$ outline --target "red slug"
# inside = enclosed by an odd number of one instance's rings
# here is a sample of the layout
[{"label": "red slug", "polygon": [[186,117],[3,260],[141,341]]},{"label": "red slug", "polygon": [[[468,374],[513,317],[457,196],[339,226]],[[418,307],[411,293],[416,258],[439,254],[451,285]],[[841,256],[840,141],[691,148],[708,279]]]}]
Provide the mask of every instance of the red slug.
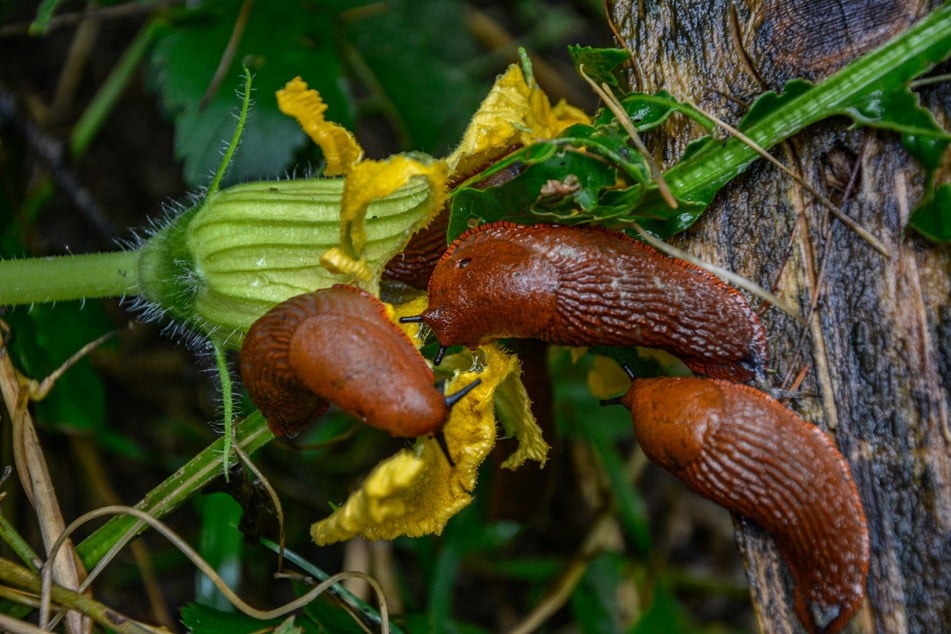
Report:
[{"label": "red slug", "polygon": [[869,566],[869,540],[865,514],[848,465],[829,437],[769,396],[750,387],[720,380],[684,377],[676,378],[636,379],[620,401],[630,409],[638,442],[649,458],[685,482],[691,489],[763,527],[775,540],[793,576],[796,613],[810,632],[834,634],[847,624],[863,600]]},{"label": "red slug", "polygon": [[767,358],[765,331],[743,295],[699,267],[668,257],[624,235],[598,228],[549,225],[523,226],[500,222],[480,226],[461,235],[446,251],[431,276],[428,289],[429,306],[418,319],[429,325],[443,347],[460,344],[472,347],[484,341],[507,337],[540,339],[550,343],[578,346],[642,346],[666,349],[680,358],[695,372],[738,381],[748,380],[763,369]]},{"label": "red slug", "polygon": [[240,351],[240,366],[242,378],[252,400],[265,417],[271,430],[278,436],[293,436],[322,413],[331,403],[365,423],[400,437],[414,437],[438,431],[447,419],[449,407],[474,385],[469,386],[447,398],[435,387],[433,372],[406,335],[387,316],[383,305],[374,297],[354,287],[340,285],[291,298],[276,306],[251,326]]}]

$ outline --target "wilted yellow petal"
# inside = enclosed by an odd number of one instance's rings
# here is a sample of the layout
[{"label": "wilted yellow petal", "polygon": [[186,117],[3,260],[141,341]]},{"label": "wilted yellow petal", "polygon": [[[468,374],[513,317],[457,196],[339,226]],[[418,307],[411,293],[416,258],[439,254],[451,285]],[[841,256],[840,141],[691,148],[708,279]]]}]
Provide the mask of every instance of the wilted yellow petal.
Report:
[{"label": "wilted yellow petal", "polygon": [[340,246],[344,254],[354,259],[360,259],[366,240],[365,218],[370,202],[387,197],[408,185],[411,179],[424,178],[429,186],[429,196],[426,202],[428,211],[423,218],[405,237],[407,242],[413,232],[430,221],[442,207],[446,199],[446,184],[448,177],[448,167],[445,162],[420,154],[414,155],[395,155],[381,161],[365,160],[353,166],[345,181],[341,211],[341,239]]},{"label": "wilted yellow petal", "polygon": [[322,148],[327,164],[324,174],[328,176],[337,176],[346,174],[355,163],[362,157],[363,151],[353,134],[348,130],[338,124],[324,120],[324,116],[327,106],[322,100],[318,91],[310,89],[300,77],[296,77],[276,93],[279,108],[281,112],[296,119],[306,134]]},{"label": "wilted yellow petal", "polygon": [[[519,371],[518,361],[492,344],[480,349],[485,359],[481,372],[469,371],[459,373],[446,389],[450,394],[479,378],[482,383],[454,406],[443,433],[456,466],[450,466],[434,438],[420,439],[413,450],[404,450],[375,468],[362,487],[329,517],[312,525],[310,535],[319,546],[361,535],[371,539],[392,539],[400,535],[413,536],[441,533],[447,520],[470,503],[479,468],[495,444],[496,432],[492,394],[511,375]],[[472,363],[469,354],[463,354],[464,359],[462,363]],[[453,365],[451,356],[444,363]]]},{"label": "wilted yellow petal", "polygon": [[499,77],[470,122],[460,144],[447,160],[454,173],[468,174],[510,152],[513,148],[528,145],[539,140],[552,138],[566,128],[576,123],[590,123],[590,118],[580,110],[561,102],[553,108],[546,94],[533,82],[530,86],[526,81],[520,66],[513,64]]},{"label": "wilted yellow petal", "polygon": [[627,374],[617,362],[610,358],[602,356],[596,356],[587,377],[588,388],[595,397],[603,399],[611,398],[624,393],[629,389],[631,381]]},{"label": "wilted yellow petal", "polygon": [[338,247],[332,247],[323,253],[320,257],[320,265],[329,272],[333,274],[337,274],[346,275],[362,282],[370,282],[373,278],[373,272],[364,258],[355,259],[347,255]]},{"label": "wilted yellow petal", "polygon": [[546,442],[531,410],[531,401],[521,378],[521,372],[512,372],[504,380],[494,394],[496,413],[507,433],[518,440],[517,450],[500,465],[504,468],[516,469],[530,459],[538,462],[543,466],[547,460],[547,455],[550,448]]}]

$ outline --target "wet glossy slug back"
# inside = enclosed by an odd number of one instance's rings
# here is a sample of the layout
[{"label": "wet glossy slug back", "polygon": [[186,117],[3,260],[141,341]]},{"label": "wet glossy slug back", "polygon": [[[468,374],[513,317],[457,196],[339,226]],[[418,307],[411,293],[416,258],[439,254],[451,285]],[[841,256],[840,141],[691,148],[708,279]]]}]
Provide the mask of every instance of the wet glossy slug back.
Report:
[{"label": "wet glossy slug back", "polygon": [[764,329],[742,294],[696,266],[670,258],[622,234],[596,228],[545,225],[525,226],[496,222],[468,231],[452,244],[435,269],[429,284],[429,306],[422,316],[443,346],[458,345],[475,346],[484,341],[507,337],[540,339],[552,343],[577,346],[605,345],[657,347],[675,354],[698,373],[741,381],[748,380],[763,369],[767,356]]},{"label": "wet glossy slug back", "polygon": [[293,298],[277,306],[254,324],[246,336],[241,353],[241,375],[252,399],[266,417],[271,428],[277,435],[293,435],[332,403],[367,424],[398,436],[413,437],[437,431],[448,417],[448,407],[442,394],[435,388],[433,375],[425,361],[403,332],[387,318],[383,305],[373,297],[353,287],[336,286]]},{"label": "wet glossy slug back", "polygon": [[795,582],[794,592],[796,613],[810,632],[836,633],[847,624],[863,601],[869,565],[869,536],[863,508],[848,465],[828,436],[764,393],[746,386],[720,380],[689,378],[636,379],[621,401],[630,409],[638,442],[650,459],[670,471],[698,493],[759,524],[775,539]]}]

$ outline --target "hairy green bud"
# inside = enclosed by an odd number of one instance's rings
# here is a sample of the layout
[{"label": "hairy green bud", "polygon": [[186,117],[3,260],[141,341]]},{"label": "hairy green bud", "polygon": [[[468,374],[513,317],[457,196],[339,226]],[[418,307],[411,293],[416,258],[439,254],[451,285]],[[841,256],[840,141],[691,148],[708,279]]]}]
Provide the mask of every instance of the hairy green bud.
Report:
[{"label": "hairy green bud", "polygon": [[[311,179],[246,183],[215,192],[151,236],[142,247],[139,262],[139,282],[142,296],[165,316],[189,330],[214,339],[230,347],[237,346],[252,323],[274,305],[290,297],[337,283],[352,282],[348,276],[330,272],[320,265],[321,254],[340,243],[340,208],[344,185],[343,179]],[[384,266],[406,243],[411,235],[432,216],[432,192],[426,180],[419,177],[389,196],[370,202],[365,221],[367,242],[362,255],[374,276],[370,286],[376,286]]]}]

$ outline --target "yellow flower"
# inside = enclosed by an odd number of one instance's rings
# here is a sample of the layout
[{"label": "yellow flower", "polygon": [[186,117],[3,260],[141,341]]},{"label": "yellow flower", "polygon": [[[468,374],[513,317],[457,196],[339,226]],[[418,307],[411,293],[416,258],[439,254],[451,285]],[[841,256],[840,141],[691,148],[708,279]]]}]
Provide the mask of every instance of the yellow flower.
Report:
[{"label": "yellow flower", "polygon": [[[310,534],[320,546],[360,535],[372,539],[391,539],[401,535],[416,536],[441,532],[448,519],[470,503],[479,468],[495,444],[498,422],[519,442],[517,449],[502,465],[513,470],[529,459],[544,463],[549,449],[532,415],[518,360],[492,344],[473,352],[447,356],[439,370],[452,373],[446,389],[451,394],[479,378],[480,384],[454,406],[442,431],[454,464],[450,464],[435,438],[420,438],[412,449],[404,450],[378,465],[354,494],[330,516],[312,525]],[[400,232],[387,227],[383,234],[401,250],[414,232],[426,225],[444,206],[450,173],[468,175],[519,147],[554,137],[571,124],[591,122],[585,113],[562,102],[556,105],[515,64],[500,76],[472,119],[459,146],[445,161],[417,154],[402,154],[380,161],[362,160],[362,150],[351,133],[323,118],[327,107],[316,93],[297,77],[278,93],[280,110],[297,118],[304,130],[323,150],[327,162],[326,175],[342,175],[345,179],[341,203],[339,244],[323,253],[320,265],[337,275],[343,273],[375,292],[385,259],[366,257],[381,221],[366,224],[367,208],[373,201],[396,194],[412,183],[425,182],[430,194],[423,215],[414,207],[415,218]],[[394,321],[401,315],[419,315],[425,305],[425,297],[391,310]],[[418,325],[402,325],[412,338],[419,334]]]},{"label": "yellow flower", "polygon": [[[494,446],[497,434],[492,395],[500,385],[519,376],[520,367],[516,358],[503,352],[496,345],[486,345],[478,351],[486,357],[481,371],[461,371],[449,382],[447,391],[451,393],[479,378],[481,383],[454,406],[443,430],[447,446],[455,464],[451,466],[434,438],[430,437],[418,440],[415,448],[404,450],[378,465],[367,478],[362,487],[329,517],[312,525],[310,535],[319,546],[361,535],[370,539],[392,539],[400,535],[415,536],[441,533],[447,521],[470,503],[477,478],[478,469]],[[512,468],[528,457],[543,461],[548,449],[533,418],[529,415],[521,418],[514,433],[520,440],[520,449],[506,462]],[[445,359],[444,363],[465,363],[466,354]],[[516,407],[527,408],[527,400]]]},{"label": "yellow flower", "polygon": [[[340,243],[321,254],[320,264],[333,274],[344,274],[366,289],[374,293],[386,262],[404,248],[412,235],[429,223],[442,208],[445,201],[448,168],[446,163],[420,153],[396,155],[382,161],[362,160],[363,150],[353,135],[343,127],[324,118],[327,107],[316,90],[309,89],[306,83],[297,76],[276,93],[281,112],[297,119],[302,128],[322,149],[326,161],[325,176],[345,176],[340,209]],[[384,257],[367,258],[368,228],[365,221],[368,207],[375,201],[390,198],[407,189],[418,178],[428,185],[429,195],[425,205],[406,206],[409,217],[395,215],[392,223],[374,222],[374,230],[386,239]]]},{"label": "yellow flower", "polygon": [[520,66],[513,64],[499,77],[470,122],[460,144],[446,160],[454,173],[469,174],[510,152],[515,147],[527,146],[536,141],[553,138],[566,128],[577,123],[590,123],[590,118],[582,111],[562,101],[552,108],[547,96],[533,81],[527,82]]}]

